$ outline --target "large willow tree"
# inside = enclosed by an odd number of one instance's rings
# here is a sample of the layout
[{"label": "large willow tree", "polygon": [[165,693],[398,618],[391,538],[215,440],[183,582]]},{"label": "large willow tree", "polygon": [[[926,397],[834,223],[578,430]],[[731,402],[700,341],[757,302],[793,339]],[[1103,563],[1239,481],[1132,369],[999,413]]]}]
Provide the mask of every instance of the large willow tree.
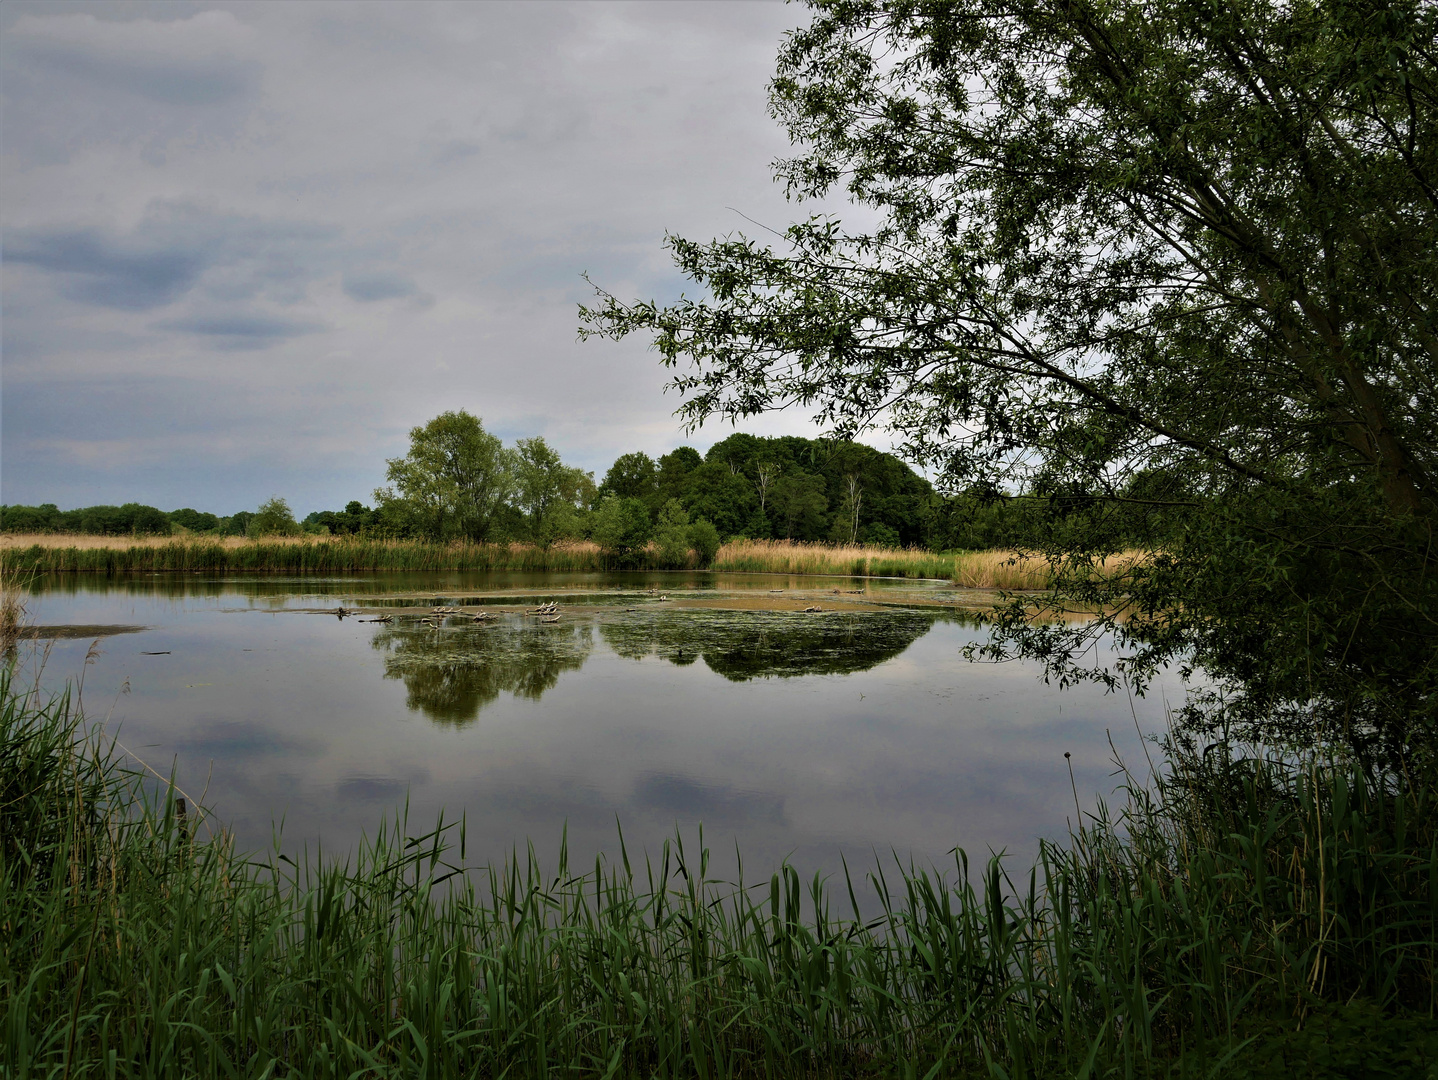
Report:
[{"label": "large willow tree", "polygon": [[515,456],[504,448],[500,438],[484,431],[481,419],[462,410],[445,412],[410,431],[410,450],[405,456],[386,460],[389,486],[374,491],[381,515],[391,525],[434,540],[467,540],[480,543],[489,539],[494,521],[515,490]]},{"label": "large willow tree", "polygon": [[[675,261],[703,294],[667,307],[604,295],[582,314],[588,334],[652,333],[692,421],[803,405],[841,436],[880,423],[898,433],[909,457],[960,485],[1035,497],[1049,519],[1060,588],[1051,599],[1021,602],[1002,618],[998,649],[1042,657],[1063,678],[1144,679],[1165,661],[1198,666],[1218,681],[1210,706],[1188,718],[1263,737],[1334,738],[1411,765],[1438,725],[1438,165],[1437,8],[1431,3],[949,1],[817,4],[811,25],[785,40],[770,95],[797,151],[776,169],[796,198],[844,192],[876,225],[858,233],[823,215],[793,224],[776,247],[737,237],[702,243],[670,238]],[[1030,620],[1043,605],[1101,604],[1123,647],[1117,670],[1086,660],[1095,626]],[[1150,556],[1125,572],[1097,573],[1098,558],[1145,536]]]}]

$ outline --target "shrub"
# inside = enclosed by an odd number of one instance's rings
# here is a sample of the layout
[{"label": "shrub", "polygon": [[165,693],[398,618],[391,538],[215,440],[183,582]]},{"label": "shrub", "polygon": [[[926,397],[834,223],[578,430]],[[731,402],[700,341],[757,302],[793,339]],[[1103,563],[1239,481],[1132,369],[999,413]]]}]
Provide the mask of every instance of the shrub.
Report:
[{"label": "shrub", "polygon": [[688,515],[678,499],[670,499],[661,511],[654,535],[660,563],[667,568],[681,568],[687,563],[690,546],[690,525]]},{"label": "shrub", "polygon": [[249,523],[245,534],[254,539],[266,536],[298,536],[302,531],[285,500],[277,495],[262,504]]},{"label": "shrub", "polygon": [[700,566],[706,568],[711,566],[721,546],[721,541],[717,530],[711,522],[701,518],[688,527],[688,542],[695,552]]}]

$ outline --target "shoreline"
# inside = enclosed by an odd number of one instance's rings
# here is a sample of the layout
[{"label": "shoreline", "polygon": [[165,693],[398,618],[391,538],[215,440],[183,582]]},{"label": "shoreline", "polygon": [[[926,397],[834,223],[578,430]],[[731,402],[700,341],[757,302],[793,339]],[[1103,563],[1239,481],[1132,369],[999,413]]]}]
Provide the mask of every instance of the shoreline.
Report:
[{"label": "shoreline", "polygon": [[722,546],[709,567],[699,567],[692,551],[682,567],[664,562],[655,548],[618,558],[587,541],[556,545],[546,549],[523,543],[486,544],[318,537],[265,539],[194,537],[118,538],[56,534],[0,536],[0,557],[8,574],[93,573],[112,575],[130,573],[364,573],[434,571],[465,572],[702,572],[942,581],[973,589],[1042,590],[1048,586],[1049,568],[1042,560],[1025,560],[1008,550],[948,553],[773,541],[736,540]]}]

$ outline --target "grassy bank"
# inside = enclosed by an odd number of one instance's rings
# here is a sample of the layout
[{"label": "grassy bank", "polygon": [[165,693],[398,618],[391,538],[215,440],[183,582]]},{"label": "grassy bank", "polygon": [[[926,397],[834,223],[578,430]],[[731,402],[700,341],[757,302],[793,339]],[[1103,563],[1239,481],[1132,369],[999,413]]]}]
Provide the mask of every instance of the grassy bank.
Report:
[{"label": "grassy bank", "polygon": [[[251,541],[238,538],[152,538],[120,542],[111,537],[9,536],[0,552],[8,566],[23,573],[250,572],[317,573],[392,571],[600,571],[617,565],[594,544],[585,542],[556,545],[546,550],[529,544],[435,544],[427,542],[313,537]],[[907,550],[740,540],[722,546],[712,569],[729,572],[953,579],[968,587],[1044,588],[1049,577],[1043,562],[1018,563],[1010,552],[986,552],[956,555]],[[625,566],[643,571],[664,568],[655,549],[636,554]]]},{"label": "grassy bank", "polygon": [[961,855],[945,879],[921,868],[874,870],[882,906],[861,912],[845,877],[804,882],[782,866],[750,888],[709,879],[704,853],[669,847],[651,860],[545,868],[522,856],[506,867],[463,873],[464,825],[410,836],[401,820],[345,863],[243,858],[163,787],[146,786],[60,701],[21,693],[0,673],[0,1075],[27,1076],[696,1076],[1152,1076],[1433,1075],[1438,1063],[1433,974],[1438,926],[1438,811],[1429,792],[1405,793],[1338,766],[1179,760],[1151,797],[1136,792],[1121,814],[1045,848],[1036,867],[1011,878],[993,861],[970,870]]}]

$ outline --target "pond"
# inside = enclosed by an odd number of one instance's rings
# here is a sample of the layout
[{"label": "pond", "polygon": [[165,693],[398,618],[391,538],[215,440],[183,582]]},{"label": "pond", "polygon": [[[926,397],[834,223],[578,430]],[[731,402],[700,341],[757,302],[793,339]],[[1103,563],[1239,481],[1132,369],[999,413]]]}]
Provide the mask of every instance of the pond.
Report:
[{"label": "pond", "polygon": [[[629,852],[655,852],[677,832],[697,844],[699,828],[721,874],[742,854],[747,878],[764,878],[786,858],[803,873],[873,866],[876,857],[950,866],[956,845],[981,860],[991,848],[1031,858],[1040,836],[1062,837],[1075,814],[1116,788],[1114,751],[1139,773],[1148,769],[1140,733],[1162,730],[1164,686],[1138,700],[1088,687],[1059,691],[1031,665],[967,663],[962,647],[985,638],[971,614],[991,598],[936,582],[706,575],[379,574],[344,578],[69,577],[41,582],[29,603],[46,684],[82,683],[86,713],[105,720],[127,750],[211,808],[247,849],[266,848],[278,831],[284,848],[344,852],[406,805],[412,833],[426,830],[440,813],[465,816],[469,862],[501,861],[530,842],[548,866],[565,834],[572,862],[617,856],[620,827]],[[558,619],[530,612],[554,601]]]}]

